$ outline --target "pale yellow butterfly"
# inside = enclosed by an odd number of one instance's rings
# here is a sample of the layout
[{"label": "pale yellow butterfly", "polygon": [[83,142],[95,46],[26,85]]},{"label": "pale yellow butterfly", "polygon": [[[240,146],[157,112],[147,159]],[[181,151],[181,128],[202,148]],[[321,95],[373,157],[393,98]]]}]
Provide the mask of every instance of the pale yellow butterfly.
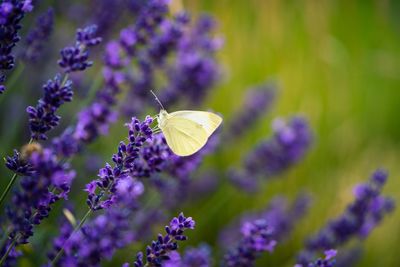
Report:
[{"label": "pale yellow butterfly", "polygon": [[188,156],[193,154],[200,150],[207,142],[208,139],[221,123],[222,119],[220,116],[211,112],[186,110],[169,113],[165,110],[160,102],[153,92],[152,93],[162,108],[158,116],[157,115],[158,126],[164,135],[167,143],[171,150],[178,156]]}]

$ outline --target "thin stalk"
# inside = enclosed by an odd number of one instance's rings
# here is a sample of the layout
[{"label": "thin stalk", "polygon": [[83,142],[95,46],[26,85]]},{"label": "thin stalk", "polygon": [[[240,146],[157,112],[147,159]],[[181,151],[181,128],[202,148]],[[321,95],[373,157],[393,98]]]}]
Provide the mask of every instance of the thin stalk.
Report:
[{"label": "thin stalk", "polygon": [[[18,176],[17,173],[14,173],[6,187],[6,188],[3,192],[0,198],[0,207],[1,207],[4,200],[7,195],[11,189],[16,180],[17,176]],[[32,138],[31,138],[28,144],[31,144],[33,140]]]},{"label": "thin stalk", "polygon": [[58,261],[63,254],[64,250],[64,246],[77,231],[79,231],[85,222],[91,214],[94,211],[91,209],[89,209],[87,213],[84,216],[80,222],[75,228],[69,237],[65,242],[62,247],[56,255],[54,259],[52,260],[51,265],[52,266],[56,266],[57,261]]},{"label": "thin stalk", "polygon": [[1,267],[7,258],[9,254],[14,247],[16,243],[17,240],[16,237],[10,245],[6,252],[3,256],[0,261],[0,265]]}]

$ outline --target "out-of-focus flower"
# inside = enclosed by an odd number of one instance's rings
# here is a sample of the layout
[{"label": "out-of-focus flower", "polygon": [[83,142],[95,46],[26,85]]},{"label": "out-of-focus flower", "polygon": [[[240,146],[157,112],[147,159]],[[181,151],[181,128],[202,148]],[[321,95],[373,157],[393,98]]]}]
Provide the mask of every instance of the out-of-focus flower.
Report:
[{"label": "out-of-focus flower", "polygon": [[243,135],[244,132],[250,129],[265,112],[269,110],[273,103],[275,99],[276,91],[276,84],[269,82],[264,84],[260,85],[246,91],[244,103],[240,110],[236,115],[232,116],[234,119],[229,126],[228,134],[230,138],[237,138]]},{"label": "out-of-focus flower", "polygon": [[382,170],[377,170],[372,175],[369,182],[356,186],[354,192],[355,200],[349,204],[343,214],[337,218],[332,220],[315,235],[310,237],[306,242],[304,250],[299,253],[298,260],[299,264],[304,264],[310,261],[318,251],[332,248],[336,248],[344,244],[352,238],[357,237],[362,239],[366,238],[373,229],[378,225],[385,215],[393,211],[394,207],[394,201],[390,198],[381,195],[381,190],[387,179],[387,173]]},{"label": "out-of-focus flower", "polygon": [[249,267],[254,266],[254,262],[261,252],[272,252],[277,244],[276,240],[274,240],[272,234],[272,230],[268,226],[267,221],[263,219],[259,219],[254,221],[248,221],[242,225],[241,230],[242,237],[238,244],[232,248],[225,254],[222,266],[233,267]]},{"label": "out-of-focus flower", "polygon": [[337,251],[332,249],[328,250],[327,250],[324,252],[325,256],[322,260],[322,258],[320,258],[314,261],[304,264],[297,264],[293,267],[331,267],[336,266],[336,260],[335,258],[337,254]]},{"label": "out-of-focus flower", "polygon": [[237,242],[240,238],[240,233],[236,230],[245,224],[245,223],[261,219],[266,221],[271,231],[271,236],[280,243],[288,236],[295,226],[305,215],[310,204],[310,197],[305,194],[300,194],[290,206],[288,200],[283,197],[277,197],[273,198],[268,206],[264,211],[253,213],[248,213],[243,215],[225,228],[221,233],[219,240],[220,246],[226,248]]},{"label": "out-of-focus flower", "polygon": [[12,198],[12,205],[7,207],[7,215],[11,223],[8,231],[10,239],[15,240],[15,245],[27,243],[29,237],[33,235],[33,225],[39,225],[42,220],[48,216],[52,206],[55,202],[62,198],[66,198],[72,181],[75,176],[75,172],[71,170],[68,164],[59,162],[57,158],[50,149],[44,149],[42,152],[33,152],[29,159],[29,163],[34,171],[28,176],[21,178],[21,188],[16,191]]},{"label": "out-of-focus flower", "polygon": [[298,117],[294,117],[287,122],[281,119],[276,119],[273,123],[273,136],[265,141],[261,142],[258,146],[247,155],[244,161],[244,166],[243,170],[230,170],[229,175],[234,184],[246,191],[253,192],[258,188],[258,183],[261,178],[268,179],[278,175],[302,159],[311,146],[312,140],[312,134],[308,124],[304,118]]},{"label": "out-of-focus flower", "polygon": [[50,8],[37,18],[35,25],[35,27],[31,29],[26,38],[25,43],[25,48],[23,56],[26,61],[35,62],[40,58],[45,43],[49,38],[53,30],[54,18],[54,9]]},{"label": "out-of-focus flower", "polygon": [[[0,3],[0,70],[0,83],[5,83],[5,78],[4,71],[14,69],[15,61],[14,55],[12,55],[12,50],[19,41],[20,39],[18,32],[21,28],[20,22],[23,18],[26,12],[30,12],[33,7],[31,0],[5,0]],[[0,84],[0,94],[4,92],[5,88],[4,84]]]},{"label": "out-of-focus flower", "polygon": [[174,251],[169,254],[170,259],[163,263],[163,267],[211,267],[212,265],[211,252],[211,248],[206,244],[202,244],[198,247],[191,247],[186,249],[182,257],[180,255],[177,251]]},{"label": "out-of-focus flower", "polygon": [[58,261],[56,266],[100,266],[101,261],[105,259],[108,260],[113,256],[116,250],[124,247],[131,243],[134,239],[134,232],[130,224],[130,218],[132,211],[122,208],[107,210],[105,213],[98,216],[94,219],[86,223],[83,228],[71,236],[74,227],[65,219],[60,228],[60,234],[53,242],[53,249],[48,255],[50,260],[54,258],[57,252],[64,246],[64,253]]},{"label": "out-of-focus flower", "polygon": [[191,105],[199,105],[207,95],[209,89],[213,87],[217,81],[220,73],[218,65],[215,58],[215,53],[221,46],[221,40],[212,36],[212,32],[215,26],[215,22],[210,16],[201,16],[192,28],[189,23],[190,20],[187,14],[183,13],[177,15],[177,20],[184,25],[189,25],[177,44],[175,61],[165,68],[167,69],[167,76],[169,81],[165,86],[165,90],[162,91],[160,98],[165,105],[169,106],[177,102],[182,99],[188,100]]},{"label": "out-of-focus flower", "polygon": [[[139,252],[133,265],[134,267],[153,266],[162,266],[163,262],[170,259],[170,253],[178,249],[178,242],[187,240],[187,236],[183,233],[189,229],[194,229],[195,225],[195,221],[190,217],[185,217],[183,213],[180,213],[178,217],[174,217],[171,221],[168,226],[165,227],[166,235],[159,234],[156,241],[152,241],[151,245],[147,246],[145,258],[143,253]],[[122,267],[128,267],[130,266],[127,262]]]}]

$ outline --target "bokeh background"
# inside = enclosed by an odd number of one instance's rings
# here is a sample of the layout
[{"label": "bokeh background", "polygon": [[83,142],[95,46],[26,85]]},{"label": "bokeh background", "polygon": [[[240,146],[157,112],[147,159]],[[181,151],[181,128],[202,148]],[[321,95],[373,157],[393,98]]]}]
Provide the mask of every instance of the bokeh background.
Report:
[{"label": "bokeh background", "polygon": [[[372,171],[379,167],[387,169],[390,175],[384,192],[398,201],[400,196],[400,118],[400,5],[399,1],[379,0],[346,1],[310,0],[297,1],[263,0],[233,1],[223,0],[213,1],[183,1],[183,6],[196,16],[204,12],[214,15],[218,22],[217,34],[224,37],[224,46],[217,55],[223,68],[221,81],[210,93],[202,108],[220,112],[227,123],[235,119],[234,115],[240,108],[247,88],[272,79],[279,85],[275,102],[270,112],[264,116],[241,138],[206,158],[203,168],[210,166],[223,170],[231,166],[239,166],[241,159],[255,145],[271,133],[272,118],[301,114],[308,119],[314,132],[314,145],[304,160],[277,178],[263,183],[260,193],[249,195],[232,186],[224,175],[219,176],[220,184],[216,191],[191,203],[183,203],[179,209],[196,219],[197,228],[189,234],[190,239],[185,245],[195,245],[204,241],[215,247],[215,257],[221,256],[217,246],[218,232],[243,211],[259,210],[265,207],[273,196],[282,195],[292,199],[300,192],[306,191],[312,194],[312,205],[306,217],[298,221],[293,234],[270,255],[264,255],[258,262],[258,266],[293,266],[296,253],[302,248],[304,238],[319,229],[331,218],[339,214],[352,199],[352,186],[366,180]],[[47,58],[56,58],[59,49],[72,40],[74,30],[82,21],[72,16],[74,4],[84,5],[86,1],[40,1],[40,5],[26,19],[27,26],[48,4],[56,7],[55,31],[46,50],[46,60],[14,70],[10,78],[9,92],[0,98],[1,111],[0,152],[2,156],[9,155],[14,147],[19,147],[28,139],[26,106],[34,104],[41,93],[41,84],[48,79],[56,63]],[[395,211],[362,243],[363,255],[357,266],[400,266],[398,254],[400,213]],[[30,258],[20,261],[20,266],[29,266],[40,261],[40,244],[50,244],[49,238],[57,232],[57,217],[61,212],[59,207],[37,230],[31,245],[23,248]],[[125,134],[122,130],[124,120],[112,125],[111,133],[88,147],[86,155],[95,155],[100,163],[107,161]],[[76,110],[83,105],[90,87],[97,82],[101,63],[95,60],[95,67],[86,72],[74,102],[64,106],[61,111],[64,122],[61,128],[73,120]],[[88,180],[96,176],[95,166],[84,166],[85,154],[72,162],[79,170],[71,199],[76,204],[76,214],[82,214],[86,208],[84,204],[85,193],[79,191]],[[133,257],[140,245],[134,245],[119,252],[109,267]],[[2,166],[0,182],[2,189],[11,174]],[[162,225],[155,226],[155,230],[162,229]]]}]

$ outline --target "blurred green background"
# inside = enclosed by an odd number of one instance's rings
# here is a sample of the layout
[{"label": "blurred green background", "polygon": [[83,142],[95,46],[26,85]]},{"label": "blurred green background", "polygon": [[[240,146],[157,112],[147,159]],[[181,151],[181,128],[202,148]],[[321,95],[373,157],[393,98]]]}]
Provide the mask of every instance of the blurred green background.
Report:
[{"label": "blurred green background", "polygon": [[[301,113],[308,118],[315,135],[314,145],[306,159],[279,178],[265,183],[259,194],[249,196],[234,188],[222,177],[223,182],[218,191],[196,203],[181,207],[185,214],[193,216],[198,224],[196,230],[189,234],[190,240],[184,245],[195,245],[204,241],[216,246],[219,231],[241,212],[249,210],[261,210],[274,195],[283,195],[293,199],[298,192],[307,191],[312,193],[313,201],[309,214],[299,222],[291,238],[278,246],[277,251],[260,259],[258,266],[293,266],[296,253],[301,249],[305,237],[315,232],[326,223],[328,219],[341,213],[346,205],[352,200],[352,187],[359,182],[365,181],[376,168],[383,167],[389,171],[389,181],[384,191],[398,202],[400,195],[400,118],[400,2],[381,0],[340,1],[314,0],[292,1],[268,0],[184,1],[184,6],[194,14],[206,12],[215,16],[219,23],[218,31],[225,40],[225,44],[219,55],[223,70],[222,80],[212,92],[204,106],[222,113],[226,121],[235,120],[232,116],[240,107],[247,87],[261,83],[270,78],[275,79],[280,86],[276,102],[271,112],[267,115],[239,141],[224,147],[217,155],[209,156],[205,163],[221,169],[239,165],[242,157],[260,140],[270,135],[271,118]],[[396,211],[384,220],[363,244],[365,251],[358,266],[400,266],[397,247],[400,242],[400,213]],[[2,113],[1,155],[9,154],[13,145],[18,146],[25,137],[10,128],[24,126],[25,114],[19,115],[7,129],[3,126],[8,123]],[[90,146],[89,150],[107,160],[123,135],[122,122],[114,125],[110,136],[101,138],[97,143]],[[34,237],[33,244],[40,242],[40,238],[56,231],[58,226],[54,224],[56,213],[38,229],[42,234]],[[132,258],[138,246],[133,246],[118,254],[116,262]],[[79,102],[64,108],[64,114],[74,112]],[[77,194],[86,180],[78,182],[74,189]],[[73,200],[77,203],[83,203],[84,194],[80,194]],[[19,81],[20,86],[29,83],[29,79]],[[8,172],[2,168],[3,177],[8,178]],[[91,78],[95,76],[96,69],[91,72]],[[95,171],[87,171],[94,178]],[[35,100],[24,100],[32,104]],[[72,163],[80,165],[78,159]]]},{"label": "blurred green background", "polygon": [[[225,38],[225,45],[220,54],[225,70],[225,79],[210,99],[210,104],[214,109],[222,112],[227,120],[239,106],[246,86],[259,83],[269,77],[275,78],[281,86],[272,116],[283,116],[299,113],[305,115],[310,121],[316,136],[314,147],[306,159],[281,178],[266,184],[262,193],[248,198],[232,188],[224,187],[207,202],[208,207],[193,213],[198,222],[198,228],[194,235],[199,240],[205,233],[212,240],[218,229],[240,210],[253,209],[264,207],[272,195],[281,194],[291,197],[304,188],[313,193],[313,203],[309,215],[298,224],[292,239],[278,247],[277,252],[263,257],[259,266],[291,266],[293,256],[302,245],[304,238],[324,225],[328,219],[340,213],[352,198],[352,188],[357,182],[365,181],[374,168],[383,167],[389,171],[389,181],[384,191],[399,201],[400,191],[399,173],[400,139],[400,19],[399,15],[400,1],[282,1],[276,0],[260,1],[187,1],[186,6],[193,11],[205,10],[216,16],[220,23],[220,31]],[[365,251],[358,266],[400,266],[397,249],[400,239],[399,232],[400,214],[396,210],[372,234],[364,243]],[[233,145],[220,159],[222,164],[231,164],[269,131],[270,118],[266,117],[240,144]],[[204,210],[213,210],[205,216]]]}]

